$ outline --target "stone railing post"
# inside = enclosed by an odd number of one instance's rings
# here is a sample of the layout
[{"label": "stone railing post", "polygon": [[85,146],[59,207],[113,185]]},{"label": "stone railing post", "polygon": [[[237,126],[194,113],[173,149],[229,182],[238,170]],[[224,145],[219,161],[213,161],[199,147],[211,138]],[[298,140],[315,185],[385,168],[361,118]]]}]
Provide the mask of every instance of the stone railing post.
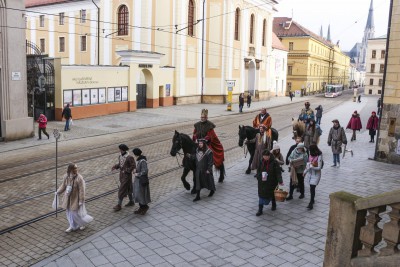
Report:
[{"label": "stone railing post", "polygon": [[377,207],[368,209],[368,216],[365,217],[368,222],[369,223],[361,228],[361,232],[359,237],[361,241],[364,246],[364,248],[358,251],[358,256],[363,257],[370,256],[376,253],[374,249],[377,244],[382,240],[382,229],[376,225],[382,220],[378,213],[385,211],[386,207],[384,206]]},{"label": "stone railing post", "polygon": [[390,222],[384,224],[383,229],[383,237],[387,244],[388,245],[384,248],[380,250],[380,256],[387,256],[392,255],[399,252],[398,248],[397,247],[400,242],[400,203],[396,203],[398,204],[394,204],[390,205],[392,209],[392,210],[389,214],[390,218]]},{"label": "stone railing post", "polygon": [[357,251],[361,248],[362,244],[359,240],[360,228],[365,225],[365,219],[366,211],[357,212],[354,202],[361,197],[341,191],[342,192],[337,192],[330,195],[330,208],[327,233],[324,262],[323,266],[326,267],[338,267],[336,266],[346,267],[350,266],[352,257],[356,256]]}]

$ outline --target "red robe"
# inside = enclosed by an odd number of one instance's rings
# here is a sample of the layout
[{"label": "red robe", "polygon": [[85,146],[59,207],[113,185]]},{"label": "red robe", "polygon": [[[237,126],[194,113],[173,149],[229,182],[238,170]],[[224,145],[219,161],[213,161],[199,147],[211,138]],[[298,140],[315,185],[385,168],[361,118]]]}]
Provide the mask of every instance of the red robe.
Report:
[{"label": "red robe", "polygon": [[354,130],[358,130],[362,129],[362,126],[359,114],[355,115],[353,114],[349,121],[349,122],[346,128],[349,129]]},{"label": "red robe", "polygon": [[224,149],[221,143],[214,130],[215,126],[214,124],[208,121],[204,122],[199,122],[194,125],[193,140],[195,143],[197,139],[206,139],[208,143],[209,148],[213,151],[213,158],[214,164],[216,168],[220,168],[222,165],[224,161]]},{"label": "red robe", "polygon": [[262,120],[261,119],[261,114],[258,114],[253,121],[253,127],[255,128],[259,128],[260,124],[262,124],[266,126],[266,133],[269,138],[271,138],[272,134],[271,128],[272,124],[272,119],[271,117],[267,112]]}]

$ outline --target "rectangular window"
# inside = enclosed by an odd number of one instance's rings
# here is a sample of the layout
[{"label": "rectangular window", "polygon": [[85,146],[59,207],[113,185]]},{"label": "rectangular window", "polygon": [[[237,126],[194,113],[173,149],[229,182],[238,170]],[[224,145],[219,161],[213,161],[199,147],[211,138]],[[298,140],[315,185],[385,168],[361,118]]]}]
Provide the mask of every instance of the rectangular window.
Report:
[{"label": "rectangular window", "polygon": [[81,23],[85,23],[86,21],[86,11],[87,10],[84,9],[80,10],[80,21]]},{"label": "rectangular window", "polygon": [[65,13],[61,12],[63,13],[59,13],[59,25],[64,25],[64,21]]},{"label": "rectangular window", "polygon": [[376,50],[372,50],[372,58],[375,59],[376,57]]},{"label": "rectangular window", "polygon": [[291,81],[290,83],[289,81],[287,84],[287,90],[290,91],[291,91],[292,85]]},{"label": "rectangular window", "polygon": [[289,42],[289,51],[292,51],[293,49],[294,42],[293,44],[293,42]]},{"label": "rectangular window", "polygon": [[373,73],[375,72],[375,64],[371,64],[371,68],[370,72]]},{"label": "rectangular window", "polygon": [[379,79],[379,86],[382,86],[383,84],[383,79]]},{"label": "rectangular window", "polygon": [[81,41],[80,39],[81,42],[80,47],[81,47],[80,51],[86,51],[86,36],[82,36],[80,37]]},{"label": "rectangular window", "polygon": [[370,81],[369,85],[373,85],[374,79],[370,79]]},{"label": "rectangular window", "polygon": [[73,90],[73,104],[74,106],[78,106],[82,105],[82,90]]},{"label": "rectangular window", "polygon": [[45,39],[40,39],[40,49],[42,53],[45,53],[46,49],[45,51]]},{"label": "rectangular window", "polygon": [[44,27],[44,15],[40,15],[39,19],[40,21],[40,27]]},{"label": "rectangular window", "polygon": [[59,52],[65,52],[65,37],[59,37]]},{"label": "rectangular window", "polygon": [[386,51],[385,50],[381,50],[381,57],[382,59],[385,58],[385,53]]},{"label": "rectangular window", "polygon": [[378,94],[381,95],[382,91],[380,90],[378,90]]},{"label": "rectangular window", "polygon": [[369,94],[371,95],[372,94],[372,90],[370,88],[369,90]]},{"label": "rectangular window", "polygon": [[384,64],[380,64],[380,72],[379,70],[380,73],[384,73]]},{"label": "rectangular window", "polygon": [[292,75],[292,66],[288,66],[288,75]]}]

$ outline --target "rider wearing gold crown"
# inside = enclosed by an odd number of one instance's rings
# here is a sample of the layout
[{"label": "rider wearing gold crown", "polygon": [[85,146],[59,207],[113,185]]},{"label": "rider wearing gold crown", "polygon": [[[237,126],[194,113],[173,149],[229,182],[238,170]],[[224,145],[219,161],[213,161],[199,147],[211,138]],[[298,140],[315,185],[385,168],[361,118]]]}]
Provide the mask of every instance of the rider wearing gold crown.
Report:
[{"label": "rider wearing gold crown", "polygon": [[260,124],[264,125],[265,127],[265,132],[269,138],[270,139],[271,139],[272,133],[271,128],[272,124],[272,120],[271,116],[267,112],[266,108],[262,108],[260,114],[257,115],[253,121],[253,127],[257,129],[259,128]]},{"label": "rider wearing gold crown", "polygon": [[207,141],[208,145],[213,152],[213,158],[215,167],[218,168],[223,164],[224,158],[224,151],[223,147],[214,130],[215,124],[208,120],[208,109],[202,109],[201,116],[201,121],[194,124],[193,141],[197,142],[198,139],[204,139]]}]

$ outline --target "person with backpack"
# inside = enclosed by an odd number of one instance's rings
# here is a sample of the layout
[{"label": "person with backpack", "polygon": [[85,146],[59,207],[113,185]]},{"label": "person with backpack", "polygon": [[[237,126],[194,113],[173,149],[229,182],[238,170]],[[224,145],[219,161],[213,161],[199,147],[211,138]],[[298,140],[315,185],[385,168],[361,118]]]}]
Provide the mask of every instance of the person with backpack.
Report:
[{"label": "person with backpack", "polygon": [[303,174],[305,178],[309,183],[310,187],[310,193],[311,197],[310,202],[307,207],[308,210],[312,210],[314,205],[316,188],[320,180],[321,176],[321,171],[323,167],[323,158],[322,153],[319,149],[317,145],[313,144],[311,145],[310,146],[310,153],[306,167]]},{"label": "person with backpack", "polygon": [[316,124],[320,125],[321,124],[321,120],[323,111],[323,109],[321,105],[319,105],[316,109],[315,107],[316,113]]},{"label": "person with backpack", "polygon": [[70,105],[69,102],[63,110],[62,113],[62,117],[65,118],[66,122],[65,124],[64,131],[66,131],[70,130],[70,122],[72,118],[72,114],[71,112]]},{"label": "person with backpack", "polygon": [[303,136],[304,144],[308,151],[310,145],[319,143],[319,139],[321,132],[319,125],[317,125],[314,119],[310,119],[309,124],[306,128]]},{"label": "person with backpack", "polygon": [[342,152],[342,144],[347,144],[347,138],[344,129],[340,125],[339,120],[335,119],[331,122],[333,122],[333,126],[330,130],[327,142],[329,147],[330,145],[332,150],[333,156],[333,165],[330,167],[340,167],[340,155]]}]

